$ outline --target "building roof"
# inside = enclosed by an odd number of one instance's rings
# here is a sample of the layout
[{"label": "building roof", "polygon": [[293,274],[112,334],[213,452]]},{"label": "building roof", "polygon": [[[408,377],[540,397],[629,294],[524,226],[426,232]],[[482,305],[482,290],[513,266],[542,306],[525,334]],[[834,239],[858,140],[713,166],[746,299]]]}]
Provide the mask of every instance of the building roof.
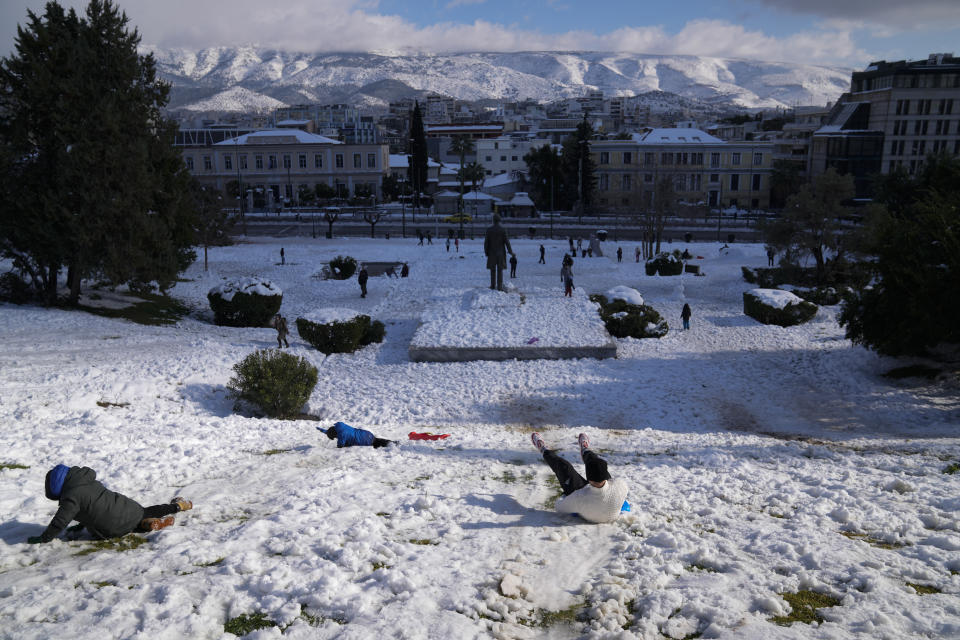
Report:
[{"label": "building roof", "polygon": [[534,206],[534,202],[529,198],[526,192],[517,192],[514,196],[509,202],[510,205],[517,206]]},{"label": "building roof", "polygon": [[[391,169],[408,168],[408,154],[389,154],[389,165]],[[441,164],[428,158],[428,168],[442,166]]]},{"label": "building roof", "polygon": [[220,142],[213,146],[255,145],[284,144],[344,144],[340,141],[314,134],[298,129],[263,129]]},{"label": "building roof", "polygon": [[[471,201],[475,200],[480,201],[488,201],[501,202],[500,199],[480,191],[469,191],[463,194],[463,200],[467,200]],[[448,190],[435,193],[433,197],[434,199],[443,198],[453,198],[458,199],[460,194],[455,191]]]},{"label": "building roof", "polygon": [[506,172],[486,178],[483,183],[483,188],[488,188],[506,185],[517,181],[518,179],[513,176],[512,172]]},{"label": "building roof", "polygon": [[699,129],[691,128],[652,128],[633,134],[632,138],[634,142],[641,144],[724,144],[726,142]]}]

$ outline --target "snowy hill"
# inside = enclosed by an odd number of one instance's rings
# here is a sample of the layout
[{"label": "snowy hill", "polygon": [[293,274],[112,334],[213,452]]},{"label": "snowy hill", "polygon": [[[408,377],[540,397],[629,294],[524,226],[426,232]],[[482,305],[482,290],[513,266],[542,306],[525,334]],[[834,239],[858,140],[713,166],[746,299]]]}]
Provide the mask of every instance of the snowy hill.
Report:
[{"label": "snowy hill", "polygon": [[718,106],[754,108],[788,107],[797,104],[823,104],[837,98],[849,85],[850,70],[813,65],[739,60],[692,56],[591,52],[468,53],[443,55],[313,54],[249,47],[217,47],[197,51],[182,49],[149,49],[156,57],[161,77],[173,84],[171,109],[208,110],[206,100],[230,89],[242,88],[251,92],[246,103],[239,94],[231,94],[231,110],[263,110],[265,96],[286,103],[340,102],[385,107],[390,100],[433,92],[468,100],[534,99],[544,103],[601,90],[608,96],[634,96],[656,91],[673,97],[677,102],[693,100]]}]

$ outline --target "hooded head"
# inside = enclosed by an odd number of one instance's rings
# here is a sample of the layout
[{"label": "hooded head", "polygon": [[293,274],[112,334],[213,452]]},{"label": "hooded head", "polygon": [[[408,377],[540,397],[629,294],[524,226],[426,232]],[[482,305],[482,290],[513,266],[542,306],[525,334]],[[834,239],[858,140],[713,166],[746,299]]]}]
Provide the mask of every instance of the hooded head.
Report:
[{"label": "hooded head", "polygon": [[48,499],[53,500],[58,500],[61,494],[66,476],[71,467],[59,463],[46,474],[45,483],[45,494]]},{"label": "hooded head", "polygon": [[501,216],[500,215],[495,213],[492,218],[493,224],[496,224],[494,225],[500,224],[501,220]]},{"label": "hooded head", "polygon": [[587,481],[596,482],[602,482],[611,478],[607,468],[607,464],[605,460],[599,458],[594,456],[585,464]]}]

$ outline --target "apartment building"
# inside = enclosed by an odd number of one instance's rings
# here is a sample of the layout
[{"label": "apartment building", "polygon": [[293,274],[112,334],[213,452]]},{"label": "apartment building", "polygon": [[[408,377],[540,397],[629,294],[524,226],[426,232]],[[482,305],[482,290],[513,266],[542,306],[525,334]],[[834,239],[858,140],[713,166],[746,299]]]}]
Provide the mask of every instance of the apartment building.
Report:
[{"label": "apartment building", "polygon": [[533,140],[526,138],[503,137],[488,139],[480,139],[475,142],[477,162],[483,166],[487,177],[517,171],[526,171],[527,167],[524,156],[535,148],[549,144],[549,139]]},{"label": "apartment building", "polygon": [[263,194],[265,206],[274,206],[284,202],[296,205],[300,191],[315,188],[319,184],[327,184],[344,197],[355,195],[358,185],[381,198],[382,178],[389,173],[390,167],[387,144],[349,144],[297,129],[268,129],[248,133],[204,147],[183,147],[183,155],[187,169],[203,183],[224,191],[232,180],[239,182],[250,199],[249,205],[253,206],[253,194]]},{"label": "apartment building", "polygon": [[591,156],[596,166],[597,187],[596,202],[600,209],[638,210],[652,207],[656,184],[664,178],[669,178],[679,199],[691,203],[703,203],[713,207],[736,207],[742,209],[763,209],[768,207],[773,148],[771,143],[750,141],[727,142],[694,128],[648,128],[632,135],[631,139],[594,141],[590,143]]},{"label": "apartment building", "polygon": [[850,91],[842,96],[832,110],[825,125],[813,133],[809,173],[816,176],[831,167],[854,176],[858,196],[865,197],[872,195],[873,175],[889,173],[900,167],[912,174],[918,171],[928,154],[943,152],[960,156],[960,59],[950,54],[931,54],[926,60],[889,62],[883,61],[873,62],[863,71],[852,73]]}]

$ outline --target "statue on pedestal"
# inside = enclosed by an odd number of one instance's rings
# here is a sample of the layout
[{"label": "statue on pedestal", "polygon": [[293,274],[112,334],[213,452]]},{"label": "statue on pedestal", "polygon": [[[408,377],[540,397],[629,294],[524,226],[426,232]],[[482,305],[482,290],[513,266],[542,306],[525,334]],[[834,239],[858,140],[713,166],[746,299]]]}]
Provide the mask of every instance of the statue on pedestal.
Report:
[{"label": "statue on pedestal", "polygon": [[500,225],[501,217],[497,214],[493,215],[493,224],[486,231],[484,246],[484,251],[487,258],[487,267],[490,272],[490,288],[503,291],[503,270],[506,266],[506,254],[514,255],[505,230]]}]

